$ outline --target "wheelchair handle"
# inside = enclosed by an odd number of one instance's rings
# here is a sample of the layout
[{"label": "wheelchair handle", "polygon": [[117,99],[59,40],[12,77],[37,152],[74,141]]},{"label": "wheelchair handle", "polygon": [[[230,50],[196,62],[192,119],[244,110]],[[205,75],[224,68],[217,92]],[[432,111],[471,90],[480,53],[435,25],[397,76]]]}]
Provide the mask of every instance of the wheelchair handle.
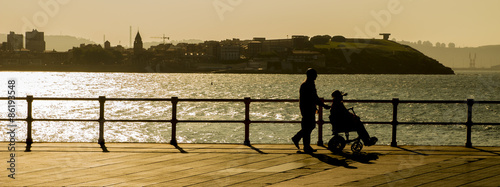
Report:
[{"label": "wheelchair handle", "polygon": [[354,115],[356,115],[354,110],[353,107],[350,108],[346,110],[351,110],[352,111]]}]

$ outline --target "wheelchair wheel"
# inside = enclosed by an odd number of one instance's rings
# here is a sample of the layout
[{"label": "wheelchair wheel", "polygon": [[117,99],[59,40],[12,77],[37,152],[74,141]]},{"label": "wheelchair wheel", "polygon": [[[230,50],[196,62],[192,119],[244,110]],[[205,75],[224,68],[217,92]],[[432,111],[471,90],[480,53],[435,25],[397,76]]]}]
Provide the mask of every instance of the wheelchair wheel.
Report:
[{"label": "wheelchair wheel", "polygon": [[353,142],[353,144],[351,146],[351,150],[356,153],[358,153],[362,150],[363,146],[363,143],[362,142],[358,140],[358,141]]},{"label": "wheelchair wheel", "polygon": [[346,144],[346,143],[345,139],[342,136],[336,135],[330,139],[328,143],[328,149],[333,152],[338,152],[343,150]]}]

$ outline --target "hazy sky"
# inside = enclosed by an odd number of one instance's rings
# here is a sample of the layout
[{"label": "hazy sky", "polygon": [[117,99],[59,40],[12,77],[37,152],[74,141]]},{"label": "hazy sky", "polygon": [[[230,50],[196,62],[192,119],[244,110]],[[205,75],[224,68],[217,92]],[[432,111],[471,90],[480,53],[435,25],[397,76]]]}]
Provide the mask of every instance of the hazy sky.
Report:
[{"label": "hazy sky", "polygon": [[48,35],[70,35],[89,39],[102,44],[104,34],[113,46],[119,43],[129,46],[129,30],[132,25],[134,37],[138,28],[144,41],[162,41],[155,38],[164,34],[174,40],[190,39],[213,40],[220,40],[231,38],[250,39],[254,37],[265,37],[269,39],[282,38],[293,35],[343,35],[347,37],[359,37],[380,38],[379,32],[392,32],[391,39],[411,41],[453,42],[462,47],[500,44],[500,0],[348,0],[196,0],[32,0],[0,0],[0,33],[7,33],[11,31],[18,33],[34,28]]}]

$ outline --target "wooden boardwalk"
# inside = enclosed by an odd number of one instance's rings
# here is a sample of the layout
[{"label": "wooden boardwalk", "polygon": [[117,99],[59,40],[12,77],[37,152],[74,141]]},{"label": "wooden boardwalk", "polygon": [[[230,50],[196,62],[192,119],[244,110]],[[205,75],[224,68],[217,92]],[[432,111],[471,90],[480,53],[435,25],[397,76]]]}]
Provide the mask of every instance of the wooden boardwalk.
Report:
[{"label": "wooden boardwalk", "polygon": [[[467,148],[459,146],[403,146],[399,147],[381,146],[364,147],[362,154],[352,154],[347,146],[343,153],[334,154],[323,147],[313,146],[319,150],[314,154],[298,154],[296,148],[292,145],[259,144],[250,146],[231,144],[180,144],[176,147],[168,144],[128,143],[106,143],[109,152],[103,152],[96,143],[33,143],[32,152],[16,151],[16,172],[15,179],[8,178],[9,170],[1,169],[0,186],[205,186],[463,186],[500,186],[500,147],[485,147]],[[10,158],[6,143],[0,143],[0,158],[3,168],[9,167],[6,163]],[[23,149],[25,144],[18,144],[16,149]]]}]

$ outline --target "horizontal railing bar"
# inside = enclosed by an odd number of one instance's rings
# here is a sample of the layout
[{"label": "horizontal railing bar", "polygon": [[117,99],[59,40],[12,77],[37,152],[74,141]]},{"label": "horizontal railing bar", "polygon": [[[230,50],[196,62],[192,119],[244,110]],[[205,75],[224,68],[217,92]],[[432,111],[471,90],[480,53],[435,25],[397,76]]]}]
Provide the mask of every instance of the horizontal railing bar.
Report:
[{"label": "horizontal railing bar", "polygon": [[[454,103],[460,104],[463,103],[467,103],[467,101],[465,100],[399,100],[399,103],[437,103],[435,104],[441,103],[445,104]],[[344,102],[349,103],[391,103],[394,101],[390,100],[343,100]],[[325,100],[325,102],[332,102],[331,98],[330,100]]]},{"label": "horizontal railing bar", "polygon": [[251,102],[299,102],[299,100],[297,99],[251,99]]},{"label": "horizontal railing bar", "polygon": [[[465,125],[468,123],[466,122],[397,122],[400,124],[406,125],[410,124],[419,125]],[[472,125],[500,125],[500,123],[480,122],[473,122]]]},{"label": "horizontal railing bar", "polygon": [[242,123],[245,121],[243,120],[178,120],[179,123]]},{"label": "horizontal railing bar", "polygon": [[[94,101],[94,100],[96,101],[99,99],[97,98],[63,98],[45,97],[38,97],[36,98],[32,98],[35,100],[59,100],[72,101],[77,100]],[[28,98],[24,97],[17,97],[13,99],[14,100],[25,100]],[[6,97],[0,97],[0,100],[12,100]]]},{"label": "horizontal railing bar", "polygon": [[[15,97],[14,100],[25,100],[28,98],[24,97]],[[8,97],[0,97],[0,100],[11,100],[13,99],[9,99]]]},{"label": "horizontal railing bar", "polygon": [[170,101],[173,99],[169,98],[106,98],[106,101]]},{"label": "horizontal railing bar", "polygon": [[465,100],[399,100],[399,103],[423,103],[440,104],[454,104],[452,103],[459,104],[463,104],[468,102]]},{"label": "horizontal railing bar", "polygon": [[181,102],[179,101],[190,102],[244,102],[244,99],[185,99],[179,98],[178,101]]},{"label": "horizontal railing bar", "polygon": [[[466,122],[398,122],[399,124],[404,125],[466,125]],[[182,123],[243,123],[245,120],[177,120],[177,122]],[[72,122],[70,121],[79,122],[98,122],[98,119],[33,119],[33,121],[56,121]],[[137,120],[115,119],[111,119],[109,120],[104,120],[107,122],[172,122],[172,120]],[[301,123],[301,121],[253,121],[252,119],[251,123]],[[374,121],[363,121],[364,124],[392,124],[392,122]],[[500,125],[500,123],[484,122],[474,122],[473,125]],[[27,119],[21,118],[19,119],[15,119],[15,121],[27,121]],[[0,121],[10,121],[10,119],[0,119]],[[331,123],[330,121],[324,121],[325,125]]]},{"label": "horizontal railing bar", "polygon": [[[350,103],[392,103],[392,100],[343,100],[343,102]],[[331,100],[325,100],[325,102],[331,102],[334,100],[329,99]]]},{"label": "horizontal railing bar", "polygon": [[[387,122],[373,121],[374,122],[370,121],[365,121],[367,122],[363,122],[361,123],[368,124],[385,124],[392,125],[392,122]],[[327,123],[332,123],[329,121],[325,121],[325,125]]]},{"label": "horizontal railing bar", "polygon": [[403,125],[464,125],[467,123],[465,122],[398,122],[398,124]]},{"label": "horizontal railing bar", "polygon": [[[465,125],[468,123],[464,122],[398,122],[398,124],[403,125]],[[475,122],[471,124],[474,125],[500,125],[500,123],[482,122]],[[362,123],[367,124],[392,124],[392,122],[380,122],[366,121],[362,121]],[[325,124],[331,123],[330,121],[325,121],[324,120]]]},{"label": "horizontal railing bar", "polygon": [[500,125],[500,123],[495,123],[483,122],[485,123],[481,122],[474,122],[470,124],[473,125]]},{"label": "horizontal railing bar", "polygon": [[56,121],[73,122],[98,122],[98,120],[96,119],[33,119],[33,121]]},{"label": "horizontal railing bar", "polygon": [[500,101],[474,101],[474,103],[481,104],[500,104]]},{"label": "horizontal railing bar", "polygon": [[110,120],[106,119],[105,122],[162,122],[169,123],[173,121],[171,120],[134,120],[118,119],[112,119]]},{"label": "horizontal railing bar", "polygon": [[[403,125],[464,125],[467,123],[463,122],[398,122],[398,124]],[[362,123],[367,124],[387,124],[392,125],[392,122],[379,122],[373,121],[375,122],[369,121],[362,121]],[[325,121],[325,125],[326,124],[332,123],[329,121]]]},{"label": "horizontal railing bar", "polygon": [[251,121],[251,123],[301,123],[301,121]]},{"label": "horizontal railing bar", "polygon": [[98,98],[72,98],[74,99],[70,98],[55,98],[45,97],[42,97],[38,98],[32,98],[35,100],[65,100],[74,101],[72,100],[79,101],[98,101]]},{"label": "horizontal railing bar", "polygon": [[[456,103],[458,104],[463,103],[467,103],[467,100],[399,100],[399,103]],[[195,102],[242,102],[245,100],[243,99],[199,99],[179,98],[178,101]],[[106,101],[171,101],[171,98],[106,98]],[[99,98],[75,98],[53,97],[34,97],[33,100],[77,100],[94,101],[98,101]],[[298,99],[251,99],[251,102],[298,102]],[[393,100],[344,100],[344,102],[365,103],[391,103]],[[500,104],[500,101],[482,101],[474,100],[474,103],[485,104]],[[15,100],[26,100],[26,97],[16,97]],[[0,97],[0,100],[11,100],[7,97]],[[333,102],[330,98],[329,100],[325,100],[325,102]]]},{"label": "horizontal railing bar", "polygon": [[[94,122],[99,120],[96,119],[32,119],[32,121],[77,121],[84,122],[88,121],[89,122]],[[25,118],[16,119],[18,118],[14,119],[14,121],[27,121],[27,119]],[[0,119],[0,121],[12,121],[9,119]]]}]

